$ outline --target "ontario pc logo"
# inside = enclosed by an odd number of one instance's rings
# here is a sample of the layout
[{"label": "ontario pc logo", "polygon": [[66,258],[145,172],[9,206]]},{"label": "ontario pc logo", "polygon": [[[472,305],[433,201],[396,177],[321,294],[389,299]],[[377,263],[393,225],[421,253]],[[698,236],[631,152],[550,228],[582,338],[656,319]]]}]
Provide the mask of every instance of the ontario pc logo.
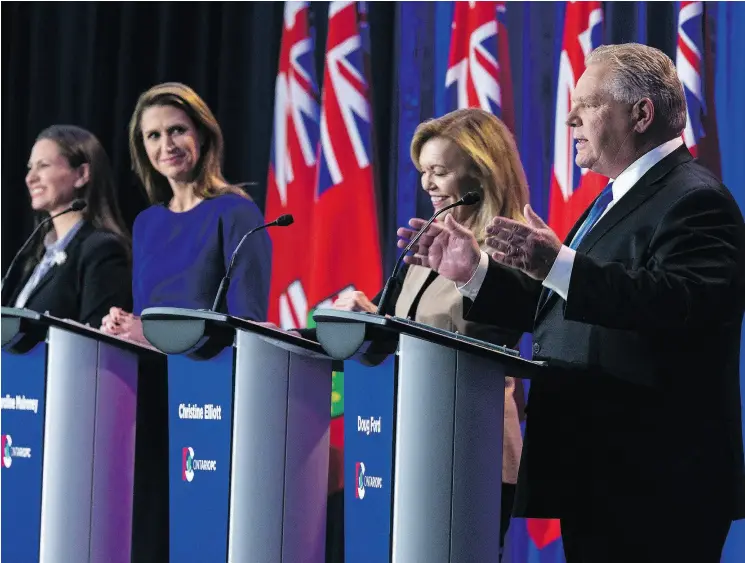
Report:
[{"label": "ontario pc logo", "polygon": [[355,470],[356,494],[356,498],[363,499],[365,495],[365,487],[364,483],[365,471],[365,466],[363,462],[357,462]]},{"label": "ontario pc logo", "polygon": [[355,479],[356,485],[355,494],[355,498],[361,499],[365,498],[366,490],[367,488],[378,489],[383,489],[382,477],[379,477],[366,475],[366,468],[364,462],[357,462],[355,465]]},{"label": "ontario pc logo", "polygon": [[184,447],[182,450],[182,481],[191,482],[194,478],[196,471],[205,471],[216,472],[216,460],[195,459],[195,453],[193,447]]},{"label": "ontario pc logo", "polygon": [[2,435],[2,463],[5,468],[10,468],[12,461],[11,453],[12,439],[10,435]]},{"label": "ontario pc logo", "polygon": [[193,465],[194,459],[194,452],[193,448],[189,447],[184,447],[182,450],[182,480],[190,482],[194,479],[194,469]]}]

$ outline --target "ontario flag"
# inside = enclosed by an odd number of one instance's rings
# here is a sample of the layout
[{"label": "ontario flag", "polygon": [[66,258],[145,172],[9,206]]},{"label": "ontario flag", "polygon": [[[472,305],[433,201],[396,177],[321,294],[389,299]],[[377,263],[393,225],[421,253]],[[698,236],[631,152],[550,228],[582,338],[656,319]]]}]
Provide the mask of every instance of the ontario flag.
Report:
[{"label": "ontario flag", "polygon": [[505,2],[456,2],[454,6],[448,68],[446,74],[446,86],[448,106],[449,110],[471,107],[478,107],[492,113],[504,121],[510,130],[514,132],[514,110],[508,38],[505,16],[506,12]]},{"label": "ontario flag", "polygon": [[273,272],[270,291],[269,320],[285,329],[306,327],[309,313],[308,301],[306,295],[312,263],[307,247],[312,237],[319,134],[320,103],[313,58],[313,42],[309,24],[309,2],[285,2],[284,23],[275,93],[274,126],[272,141],[265,216],[269,222],[286,213],[292,214],[296,222],[288,229],[270,229],[273,245]]},{"label": "ontario flag", "polygon": [[[372,117],[360,19],[355,2],[330,2],[321,106],[319,163],[314,201],[313,233],[307,244],[311,265],[306,294],[312,309],[331,304],[341,292],[352,289],[359,290],[371,297],[379,292],[382,286],[382,265],[379,236],[377,201],[374,181],[372,139]],[[343,417],[332,418],[331,441],[335,447],[343,447]],[[331,415],[343,413],[343,380],[336,380]]]},{"label": "ontario flag", "polygon": [[721,177],[721,170],[713,95],[713,50],[710,44],[704,2],[694,2],[684,1],[679,3],[677,34],[676,66],[679,77],[683,85],[687,107],[687,118],[683,138],[686,145],[693,156],[699,158],[703,164]]},{"label": "ontario flag", "polygon": [[576,150],[571,128],[566,125],[566,120],[571,108],[571,98],[577,81],[585,70],[585,59],[590,52],[601,44],[602,34],[603,13],[600,2],[567,2],[566,7],[565,20],[559,66],[556,106],[554,145],[554,157],[549,198],[549,225],[563,241],[577,220],[608,182],[608,178],[579,167],[575,164]]}]

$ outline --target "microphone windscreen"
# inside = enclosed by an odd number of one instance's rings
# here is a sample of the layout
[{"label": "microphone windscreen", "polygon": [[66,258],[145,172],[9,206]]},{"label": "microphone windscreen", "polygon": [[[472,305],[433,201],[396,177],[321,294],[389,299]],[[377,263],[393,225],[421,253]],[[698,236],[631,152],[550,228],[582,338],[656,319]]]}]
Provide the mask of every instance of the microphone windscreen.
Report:
[{"label": "microphone windscreen", "polygon": [[72,203],[70,207],[71,211],[80,211],[86,208],[87,207],[87,203],[85,200],[81,199],[77,199],[72,202]]},{"label": "microphone windscreen", "polygon": [[293,216],[290,214],[286,214],[279,217],[278,217],[276,221],[276,225],[281,227],[288,226],[292,224],[293,224],[294,220]]},{"label": "microphone windscreen", "polygon": [[481,195],[477,192],[473,191],[467,193],[463,196],[461,200],[464,205],[472,205],[478,203],[481,199]]}]

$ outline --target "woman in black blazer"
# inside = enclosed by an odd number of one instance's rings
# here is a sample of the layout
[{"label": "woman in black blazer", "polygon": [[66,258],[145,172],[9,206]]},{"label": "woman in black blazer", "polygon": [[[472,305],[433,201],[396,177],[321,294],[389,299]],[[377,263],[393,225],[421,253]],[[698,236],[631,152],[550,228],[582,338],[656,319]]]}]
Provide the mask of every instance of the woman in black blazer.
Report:
[{"label": "woman in black blazer", "polygon": [[96,137],[82,128],[68,125],[53,125],[40,133],[31,151],[26,179],[33,209],[37,214],[37,223],[70,207],[74,200],[83,199],[87,205],[82,211],[72,211],[54,219],[44,226],[2,288],[2,302],[4,306],[20,307],[87,324],[97,328],[112,306],[131,308],[131,275],[129,239],[116,203],[113,176],[107,154]]}]

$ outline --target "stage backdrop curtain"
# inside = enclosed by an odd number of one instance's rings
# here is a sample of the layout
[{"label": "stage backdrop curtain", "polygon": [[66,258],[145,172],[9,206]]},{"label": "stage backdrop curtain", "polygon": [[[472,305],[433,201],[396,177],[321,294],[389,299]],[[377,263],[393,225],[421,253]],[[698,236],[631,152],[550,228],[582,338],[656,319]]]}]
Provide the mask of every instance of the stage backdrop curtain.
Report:
[{"label": "stage backdrop curtain", "polygon": [[[131,171],[127,133],[128,123],[139,94],[159,82],[178,81],[192,86],[208,103],[222,125],[226,140],[226,175],[230,181],[241,182],[264,178],[269,154],[268,139],[271,133],[271,104],[281,28],[282,8],[281,3],[89,3],[2,3],[2,204],[2,270],[30,231],[31,216],[25,184],[26,163],[37,133],[53,123],[75,124],[88,129],[99,138],[111,158],[120,194],[120,205],[130,228],[136,214],[147,206],[145,194]],[[263,193],[255,189],[250,193],[263,205]]]},{"label": "stage backdrop curtain", "polygon": [[[2,272],[31,230],[33,218],[24,181],[27,160],[37,134],[50,124],[65,123],[86,127],[99,138],[111,159],[119,189],[119,201],[130,230],[136,215],[148,205],[144,192],[132,172],[128,147],[127,126],[139,94],[159,82],[178,81],[190,85],[204,98],[220,122],[225,138],[225,177],[232,182],[258,182],[247,189],[260,208],[264,208],[272,126],[273,100],[282,28],[283,6],[282,2],[198,2],[190,3],[132,2],[48,3],[2,2]],[[368,7],[371,33],[375,132],[379,157],[378,176],[387,185],[393,67],[394,3],[373,3]],[[319,77],[322,73],[329,4],[315,1],[310,7],[317,35],[316,56]],[[380,190],[382,208],[394,212],[387,199],[388,189]],[[384,215],[380,231],[390,225]]]}]

